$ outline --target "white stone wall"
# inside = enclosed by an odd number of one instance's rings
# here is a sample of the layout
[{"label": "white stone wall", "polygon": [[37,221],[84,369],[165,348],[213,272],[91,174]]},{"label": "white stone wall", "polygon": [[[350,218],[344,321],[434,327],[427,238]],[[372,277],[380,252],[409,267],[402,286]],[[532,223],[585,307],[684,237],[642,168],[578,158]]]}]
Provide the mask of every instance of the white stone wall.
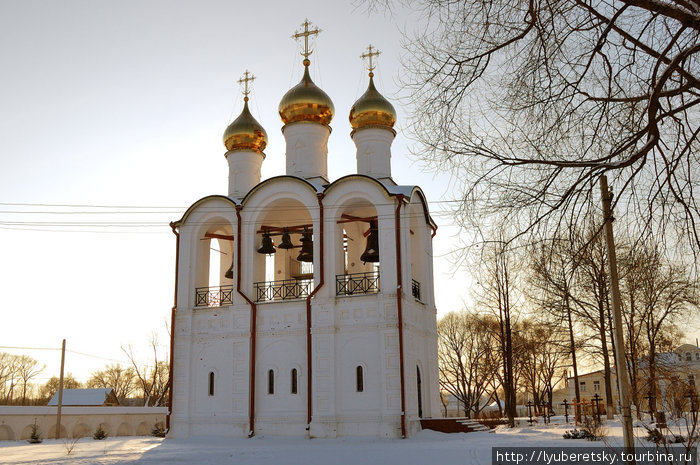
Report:
[{"label": "white stone wall", "polygon": [[[173,360],[174,374],[171,436],[180,437],[209,435],[242,436],[249,434],[251,354],[251,306],[234,290],[240,271],[242,292],[255,301],[254,282],[265,281],[265,256],[258,254],[261,225],[312,224],[314,237],[314,276],[316,288],[321,284],[321,249],[320,232],[323,226],[323,285],[311,301],[311,368],[307,361],[307,300],[257,302],[255,366],[255,434],[331,437],[352,435],[401,437],[401,386],[397,295],[401,295],[403,311],[406,427],[408,436],[419,429],[417,369],[421,371],[422,417],[441,417],[437,374],[437,340],[432,281],[432,250],[429,225],[425,222],[424,207],[418,193],[401,206],[400,237],[402,288],[398,289],[396,250],[396,196],[390,194],[378,181],[362,176],[348,176],[325,188],[322,226],[316,186],[287,175],[262,182],[246,195],[241,211],[241,237],[237,237],[238,228],[235,204],[219,196],[203,199],[189,210],[180,226],[180,263]],[[379,294],[336,296],[336,275],[346,272],[342,248],[343,226],[353,238],[348,254],[354,256],[347,273],[372,271],[372,263],[363,264],[356,257],[364,248],[367,223],[339,223],[343,214],[378,218],[380,258],[380,290]],[[231,304],[213,308],[195,307],[195,288],[208,280],[209,240],[202,240],[206,232],[234,235],[232,251],[236,263],[240,249],[241,271],[235,267],[232,281],[218,276],[220,283],[234,286]],[[312,422],[307,423],[308,370],[312,376]],[[361,393],[356,390],[356,367],[363,368],[364,387]],[[421,283],[421,300],[413,298],[411,291],[412,278]],[[284,265],[275,264],[275,280],[287,277]],[[297,370],[297,393],[291,393],[291,370]],[[268,393],[268,372],[274,373],[274,394]],[[214,380],[213,395],[210,390],[211,373]],[[220,266],[222,275],[230,263]]]},{"label": "white stone wall", "polygon": [[[91,437],[100,425],[108,436],[142,436],[149,435],[157,422],[165,425],[166,416],[168,411],[166,407],[63,407],[61,414],[61,438]],[[36,421],[42,438],[55,438],[57,419],[57,407],[37,406],[33,407],[21,406],[0,406],[0,440],[24,440],[29,438],[31,434],[31,427]]]}]

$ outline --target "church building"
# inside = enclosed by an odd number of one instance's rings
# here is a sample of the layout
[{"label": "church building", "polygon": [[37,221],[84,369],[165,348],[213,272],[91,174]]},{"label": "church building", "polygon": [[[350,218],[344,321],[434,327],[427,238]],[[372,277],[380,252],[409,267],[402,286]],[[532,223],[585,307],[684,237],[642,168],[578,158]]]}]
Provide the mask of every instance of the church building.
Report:
[{"label": "church building", "polygon": [[311,80],[308,38],[316,33],[306,21],[297,36],[305,40],[302,80],[282,96],[279,109],[286,146],[286,175],[261,180],[261,166],[265,159],[267,133],[251,114],[248,105],[248,82],[252,79],[246,70],[243,111],[223,132],[229,171],[228,195],[211,195],[196,201],[172,227],[177,238],[176,301],[173,311],[170,437],[281,435],[316,437],[365,436],[406,437],[420,430],[420,418],[440,417],[438,378],[436,318],[433,284],[432,241],[437,228],[429,213],[427,201],[419,186],[397,185],[392,178],[390,161],[396,114],[394,107],[375,89],[372,59],[379,53],[369,46],[369,82],[367,90],[348,111],[357,158],[357,172],[331,181],[327,173],[327,144],[336,111],[330,97]]}]

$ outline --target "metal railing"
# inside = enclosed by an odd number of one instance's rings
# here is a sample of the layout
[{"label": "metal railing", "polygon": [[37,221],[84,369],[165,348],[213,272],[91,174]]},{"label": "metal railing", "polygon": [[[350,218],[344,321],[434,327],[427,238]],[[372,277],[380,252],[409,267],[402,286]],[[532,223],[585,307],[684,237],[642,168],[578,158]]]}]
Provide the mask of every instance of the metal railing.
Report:
[{"label": "metal railing", "polygon": [[413,279],[412,280],[412,296],[416,299],[420,301],[421,299],[421,294],[420,283]]},{"label": "metal railing", "polygon": [[314,279],[288,279],[278,281],[260,282],[254,283],[256,302],[302,299],[307,297],[314,288]]},{"label": "metal railing", "polygon": [[364,273],[356,273],[352,274],[336,275],[336,295],[355,295],[375,293],[379,293],[379,272],[366,272]]},{"label": "metal railing", "polygon": [[232,303],[233,285],[227,286],[202,287],[196,288],[195,299],[195,307],[219,307],[225,305],[231,305]]}]

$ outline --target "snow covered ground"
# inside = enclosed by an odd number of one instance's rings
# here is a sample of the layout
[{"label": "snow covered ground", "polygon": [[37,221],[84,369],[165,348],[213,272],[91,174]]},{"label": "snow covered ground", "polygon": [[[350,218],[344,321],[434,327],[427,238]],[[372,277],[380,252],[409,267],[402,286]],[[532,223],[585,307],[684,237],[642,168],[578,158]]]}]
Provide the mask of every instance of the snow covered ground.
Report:
[{"label": "snow covered ground", "polygon": [[[161,439],[148,437],[110,438],[100,441],[85,437],[76,442],[71,453],[67,453],[72,441],[66,440],[46,440],[40,444],[31,444],[21,441],[0,441],[0,464],[55,465],[110,465],[114,464],[165,465],[235,465],[239,464],[272,465],[386,464],[411,465],[449,465],[453,464],[466,465],[491,464],[491,447],[521,447],[620,446],[622,442],[619,422],[608,422],[606,443],[563,439],[562,434],[574,426],[561,424],[525,426],[513,429],[499,428],[494,432],[445,434],[427,430],[405,440],[387,440],[363,438],[315,439],[268,437],[255,437],[251,439],[210,438],[193,440]],[[644,436],[644,429],[639,429],[637,436]]]}]

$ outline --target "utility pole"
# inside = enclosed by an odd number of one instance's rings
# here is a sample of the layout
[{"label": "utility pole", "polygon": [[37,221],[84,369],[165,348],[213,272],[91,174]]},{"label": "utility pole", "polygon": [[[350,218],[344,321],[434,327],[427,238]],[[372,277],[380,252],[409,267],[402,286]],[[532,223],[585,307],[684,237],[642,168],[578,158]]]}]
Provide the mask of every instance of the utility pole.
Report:
[{"label": "utility pole", "polygon": [[60,369],[60,373],[58,395],[57,419],[56,430],[56,439],[60,439],[61,429],[61,418],[62,402],[63,392],[64,370],[65,357],[66,339],[63,339],[62,344],[61,364]]},{"label": "utility pole", "polygon": [[608,260],[612,297],[614,336],[616,367],[621,408],[621,420],[623,432],[623,441],[626,451],[634,453],[634,441],[632,419],[630,403],[630,382],[625,357],[625,347],[621,311],[621,302],[617,269],[615,248],[612,223],[614,219],[612,215],[611,204],[613,193],[609,190],[606,176],[602,175],[600,179],[600,186],[602,198],[604,221],[604,229],[608,255]]}]

